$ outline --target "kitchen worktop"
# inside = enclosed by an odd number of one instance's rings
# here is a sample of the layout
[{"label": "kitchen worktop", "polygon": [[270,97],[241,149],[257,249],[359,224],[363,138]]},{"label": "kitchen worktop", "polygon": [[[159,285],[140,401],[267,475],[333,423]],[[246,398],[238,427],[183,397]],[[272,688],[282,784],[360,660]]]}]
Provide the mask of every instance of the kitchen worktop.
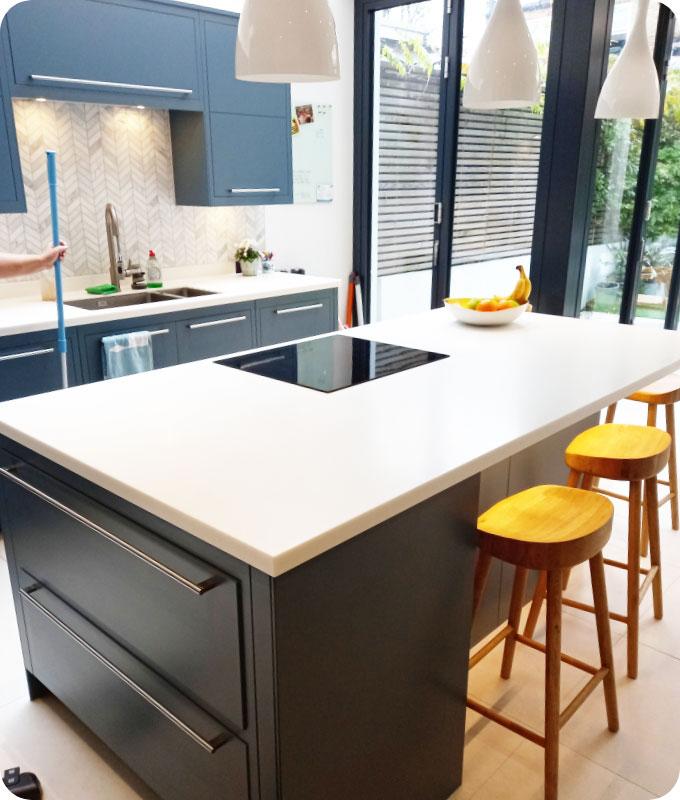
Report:
[{"label": "kitchen worktop", "polygon": [[[128,378],[0,404],[0,433],[273,577],[280,575],[368,529],[589,416],[649,382],[680,367],[680,333],[530,314],[507,328],[471,328],[452,322],[446,309],[352,330],[351,335],[449,354],[451,358],[328,395],[203,361]],[[144,413],[110,418],[110,409],[141,409]]]},{"label": "kitchen worktop", "polygon": [[[236,274],[175,278],[164,283],[163,291],[185,286],[216,293],[200,297],[178,299],[133,306],[96,310],[87,310],[65,305],[66,326],[72,327],[123,319],[129,319],[250,301],[266,298],[338,288],[341,283],[336,279],[277,272],[253,277],[247,277]],[[44,330],[56,329],[57,321],[56,303],[15,298],[10,300],[0,300],[0,337]],[[93,297],[83,291],[65,291],[65,301],[80,300]],[[124,294],[136,294],[129,289]]]}]

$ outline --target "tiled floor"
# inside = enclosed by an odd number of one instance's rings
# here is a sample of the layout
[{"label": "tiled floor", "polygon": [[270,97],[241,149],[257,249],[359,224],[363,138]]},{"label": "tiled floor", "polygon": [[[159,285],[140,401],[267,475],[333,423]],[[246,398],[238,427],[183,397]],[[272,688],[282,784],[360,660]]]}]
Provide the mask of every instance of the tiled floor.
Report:
[{"label": "tiled floor", "polygon": [[[607,731],[602,692],[598,689],[562,731],[560,800],[646,800],[672,792],[680,771],[680,533],[671,532],[668,507],[662,508],[662,542],[665,594],[665,619],[659,623],[652,618],[650,597],[645,601],[641,637],[640,678],[631,682],[625,675],[626,646],[624,625],[612,623],[622,730],[616,735]],[[46,800],[151,800],[154,796],[54,699],[28,703],[4,554],[0,541],[0,636],[3,644],[0,661],[0,768],[17,764],[37,772],[44,783]],[[464,784],[451,800],[542,800],[543,750],[470,711],[467,722]],[[507,714],[541,730],[542,726],[544,661],[539,653],[519,647],[512,681],[499,679],[500,649],[476,668],[471,675],[470,690],[478,699],[498,705]],[[580,658],[595,661],[597,649],[593,618],[565,608],[564,649]],[[617,504],[615,530],[609,550],[616,558],[626,554],[626,506],[622,503]],[[625,583],[623,574],[607,571],[610,607],[625,610]],[[563,701],[571,699],[585,680],[582,674],[568,667],[563,672]],[[570,594],[589,598],[589,575],[580,569],[571,582]],[[621,420],[644,423],[641,409],[631,403],[622,409]]]}]

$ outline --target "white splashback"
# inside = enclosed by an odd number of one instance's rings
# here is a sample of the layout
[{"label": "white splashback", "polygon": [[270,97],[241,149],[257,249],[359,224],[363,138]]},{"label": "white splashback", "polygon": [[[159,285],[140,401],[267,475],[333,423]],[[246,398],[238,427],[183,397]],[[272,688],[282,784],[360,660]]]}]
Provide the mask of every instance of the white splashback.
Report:
[{"label": "white splashback", "polygon": [[25,214],[0,214],[0,252],[29,253],[42,251],[50,244],[51,234],[45,151],[52,148],[58,152],[61,237],[69,243],[70,253],[64,264],[65,276],[96,275],[108,271],[108,255],[104,218],[105,203],[114,202],[119,213],[126,256],[144,261],[151,247],[167,268],[223,263],[225,270],[233,269],[233,252],[238,242],[247,237],[264,246],[265,211],[260,207],[226,208],[196,208],[175,206],[168,111],[89,104],[14,100],[14,107],[28,210]]}]

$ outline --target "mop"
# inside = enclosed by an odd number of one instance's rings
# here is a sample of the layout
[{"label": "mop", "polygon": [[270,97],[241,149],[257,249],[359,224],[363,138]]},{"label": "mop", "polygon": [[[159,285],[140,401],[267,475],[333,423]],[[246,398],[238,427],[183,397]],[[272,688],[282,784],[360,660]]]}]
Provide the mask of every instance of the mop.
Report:
[{"label": "mop", "polygon": [[[67,343],[65,326],[61,262],[58,257],[54,264],[58,323],[57,346],[61,361],[62,387],[68,389]],[[57,191],[57,156],[55,151],[46,151],[51,212],[52,232],[53,245],[56,247],[60,245],[58,200]]]}]

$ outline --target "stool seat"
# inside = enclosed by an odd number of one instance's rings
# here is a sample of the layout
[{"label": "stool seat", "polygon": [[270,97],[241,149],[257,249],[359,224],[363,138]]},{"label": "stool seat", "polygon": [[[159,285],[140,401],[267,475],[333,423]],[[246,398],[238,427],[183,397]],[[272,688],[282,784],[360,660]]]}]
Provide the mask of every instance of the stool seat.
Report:
[{"label": "stool seat", "polygon": [[674,404],[680,401],[680,374],[672,374],[662,378],[659,380],[630,395],[628,399],[649,404],[660,405],[665,405]]},{"label": "stool seat", "polygon": [[547,485],[534,487],[503,500],[481,515],[477,522],[480,548],[492,556],[512,564],[530,569],[547,570],[570,568],[589,560],[602,550],[610,536],[612,527],[613,505],[607,498],[593,492],[562,486]]},{"label": "stool seat", "polygon": [[655,476],[668,464],[672,439],[667,432],[651,427],[614,424],[605,424],[586,430],[575,438],[566,450],[566,462],[569,467],[577,472],[612,480],[633,481],[643,481]]}]

